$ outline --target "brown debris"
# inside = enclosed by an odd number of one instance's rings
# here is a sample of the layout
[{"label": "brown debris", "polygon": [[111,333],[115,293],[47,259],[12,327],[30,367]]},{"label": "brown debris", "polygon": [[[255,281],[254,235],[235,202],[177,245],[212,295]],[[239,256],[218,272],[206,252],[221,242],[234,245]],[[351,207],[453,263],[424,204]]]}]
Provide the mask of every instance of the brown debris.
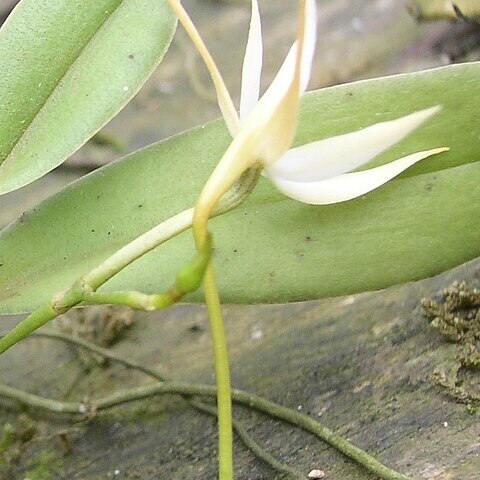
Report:
[{"label": "brown debris", "polygon": [[454,282],[451,286],[443,290],[431,299],[422,299],[421,303],[425,314],[430,321],[432,326],[450,341],[456,344],[456,366],[449,373],[437,369],[434,373],[435,382],[446,389],[449,394],[460,402],[468,404],[470,410],[475,411],[480,405],[480,379],[478,373],[478,367],[480,367],[480,290],[476,288],[471,288],[464,282]]}]

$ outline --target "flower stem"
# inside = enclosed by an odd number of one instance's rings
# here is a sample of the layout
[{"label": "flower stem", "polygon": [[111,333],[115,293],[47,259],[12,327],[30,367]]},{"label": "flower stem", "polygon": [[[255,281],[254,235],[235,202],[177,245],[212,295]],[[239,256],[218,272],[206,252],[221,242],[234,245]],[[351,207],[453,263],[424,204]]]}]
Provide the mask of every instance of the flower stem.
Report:
[{"label": "flower stem", "polygon": [[[190,208],[164,221],[138,237],[114,253],[100,264],[77,281],[66,291],[57,293],[52,301],[47,302],[36,310],[23,320],[0,340],[0,355],[4,352],[42,326],[82,301],[82,296],[93,292],[130,264],[155,248],[191,227],[192,223],[194,210]],[[211,216],[221,215],[237,207],[249,194],[253,189],[260,175],[261,168],[250,168],[232,187],[222,198],[216,208],[211,212]],[[60,303],[62,308],[57,308]]]},{"label": "flower stem", "polygon": [[206,271],[204,279],[204,284],[205,298],[209,315],[210,327],[213,346],[217,389],[218,431],[219,440],[218,444],[219,454],[219,480],[233,480],[233,446],[231,392],[228,351],[221,306],[218,292],[213,264],[210,263]]},{"label": "flower stem", "polygon": [[52,306],[50,302],[31,313],[26,319],[21,322],[0,339],[0,354],[4,352],[8,349],[51,320],[57,317],[59,314]]},{"label": "flower stem", "polygon": [[[34,311],[3,337],[0,340],[0,355],[4,352],[42,326],[79,303],[83,300],[83,296],[91,294],[98,288],[131,263],[163,243],[191,226],[193,215],[193,209],[188,209],[166,220],[140,236],[117,251],[65,291],[55,294],[51,300]],[[229,209],[227,205],[225,211]]]},{"label": "flower stem", "polygon": [[[55,295],[52,300],[32,313],[0,340],[0,354],[57,316],[66,312],[73,307],[79,304],[100,304],[123,305],[133,308],[148,311],[164,309],[169,307],[183,298],[183,296],[198,289],[202,281],[204,273],[209,263],[211,255],[211,239],[207,236],[203,246],[191,262],[180,270],[173,286],[164,293],[149,295],[136,291],[96,293],[97,284],[93,281],[95,288],[86,282],[85,278],[81,278],[65,291]],[[102,268],[96,268],[95,272],[102,272]],[[108,267],[104,272],[104,277],[107,272],[111,273]],[[110,259],[103,263],[111,265]]]}]

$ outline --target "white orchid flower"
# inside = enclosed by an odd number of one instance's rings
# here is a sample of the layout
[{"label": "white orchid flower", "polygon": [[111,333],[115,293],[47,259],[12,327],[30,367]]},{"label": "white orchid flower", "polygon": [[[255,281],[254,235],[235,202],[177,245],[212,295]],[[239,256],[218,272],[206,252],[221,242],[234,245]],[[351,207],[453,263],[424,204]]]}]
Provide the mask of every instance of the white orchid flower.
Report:
[{"label": "white orchid flower", "polygon": [[309,78],[316,38],[316,6],[314,0],[301,0],[299,25],[297,37],[279,71],[264,95],[260,97],[260,81],[262,66],[263,48],[258,0],[252,0],[252,11],[247,44],[242,73],[240,112],[238,116],[218,69],[192,23],[178,0],[170,0],[176,5],[177,13],[203,58],[214,82],[220,107],[233,140],[205,187],[197,206],[206,212],[247,168],[259,162],[263,166],[265,175],[287,196],[305,203],[314,204],[327,204],[345,201],[361,196],[381,186],[414,164],[427,157],[449,149],[441,148],[417,152],[376,168],[355,172],[381,153],[402,140],[441,109],[438,105],[391,121],[381,122],[353,132],[313,142],[290,149],[296,130],[300,96],[305,92]]},{"label": "white orchid flower", "polygon": [[[233,140],[204,187],[195,208],[194,232],[206,232],[206,224],[213,207],[223,195],[247,169],[259,164],[266,168],[272,165],[288,151],[296,133],[299,101],[308,81],[315,40],[316,9],[314,0],[300,0],[297,37],[279,71],[264,95],[258,100],[259,81],[254,82],[250,88],[243,84],[243,97],[242,108],[246,116],[240,120],[235,112],[233,117],[232,109],[222,108],[226,123],[233,137]],[[258,5],[255,0],[252,4],[252,18],[246,57],[251,60],[244,63],[244,78],[260,75],[262,57],[251,50],[262,47],[259,20]],[[214,81],[220,105],[232,105],[231,99],[223,97],[226,89],[218,87],[219,73],[210,58],[199,48]]]},{"label": "white orchid flower", "polygon": [[[382,166],[364,171],[349,173],[371,161],[375,157],[406,137],[428,119],[441,109],[437,105],[392,121],[378,123],[358,131],[313,142],[291,149],[273,163],[266,163],[264,173],[285,195],[308,204],[327,204],[345,201],[361,196],[381,186],[417,162],[434,154],[449,150],[445,147],[412,154]],[[263,51],[260,17],[257,0],[252,0],[252,13],[246,51],[243,64],[240,109],[240,122],[247,123],[259,98]],[[313,1],[307,14],[306,37],[302,62],[299,95],[303,94],[307,85],[314,50],[316,18]],[[230,130],[233,136],[235,131]]]}]

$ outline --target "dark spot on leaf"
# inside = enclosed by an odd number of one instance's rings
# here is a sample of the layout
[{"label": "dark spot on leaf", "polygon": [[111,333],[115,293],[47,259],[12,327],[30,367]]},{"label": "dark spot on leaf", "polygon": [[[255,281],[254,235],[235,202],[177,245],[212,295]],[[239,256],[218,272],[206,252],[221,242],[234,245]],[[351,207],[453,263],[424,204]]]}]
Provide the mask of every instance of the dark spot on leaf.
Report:
[{"label": "dark spot on leaf", "polygon": [[196,322],[188,327],[188,331],[192,333],[198,333],[203,331],[202,327],[198,324]]},{"label": "dark spot on leaf", "polygon": [[306,241],[310,241],[311,239],[311,237],[310,236],[306,236],[305,239]]},{"label": "dark spot on leaf", "polygon": [[351,91],[347,92],[346,91],[346,96],[351,96],[349,97],[353,96],[353,92],[349,92]]},{"label": "dark spot on leaf", "polygon": [[233,252],[236,253],[239,251],[236,249],[234,249]]},{"label": "dark spot on leaf", "polygon": [[94,233],[95,231],[95,229],[92,229],[91,232]]},{"label": "dark spot on leaf", "polygon": [[133,60],[135,58],[134,54],[130,54],[128,57],[129,59]]},{"label": "dark spot on leaf", "polygon": [[139,204],[138,207],[138,208],[142,208],[143,206],[143,204]]},{"label": "dark spot on leaf", "polygon": [[110,235],[111,233],[112,232],[108,231],[107,234]]}]

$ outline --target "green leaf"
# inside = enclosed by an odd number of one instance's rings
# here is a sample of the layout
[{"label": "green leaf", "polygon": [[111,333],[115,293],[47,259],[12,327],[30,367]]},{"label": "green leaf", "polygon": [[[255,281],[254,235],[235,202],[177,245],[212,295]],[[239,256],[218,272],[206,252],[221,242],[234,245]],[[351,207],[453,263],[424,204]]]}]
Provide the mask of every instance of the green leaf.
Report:
[{"label": "green leaf", "polygon": [[[222,299],[227,302],[271,302],[304,300],[376,289],[433,275],[478,256],[480,252],[480,176],[479,96],[480,62],[357,83],[322,90],[306,95],[303,105],[297,144],[350,131],[440,103],[444,109],[405,140],[378,159],[377,163],[431,147],[450,146],[450,152],[427,159],[387,185],[360,199],[326,207],[307,206],[284,197],[264,178],[251,197],[240,208],[212,221],[216,263]],[[60,291],[127,242],[162,220],[192,205],[202,186],[230,141],[223,123],[215,122],[135,153],[76,182],[23,217],[0,234],[0,312],[5,313],[29,311]],[[104,286],[102,290],[135,289],[151,293],[164,291],[173,281],[179,269],[193,257],[192,232],[185,232],[131,265]],[[202,298],[198,293],[187,298],[197,301]]]},{"label": "green leaf", "polygon": [[136,93],[161,60],[172,38],[176,22],[165,0],[89,0],[73,2],[69,0],[22,0],[0,30],[0,195],[32,182],[57,166],[82,145],[123,107]]}]

